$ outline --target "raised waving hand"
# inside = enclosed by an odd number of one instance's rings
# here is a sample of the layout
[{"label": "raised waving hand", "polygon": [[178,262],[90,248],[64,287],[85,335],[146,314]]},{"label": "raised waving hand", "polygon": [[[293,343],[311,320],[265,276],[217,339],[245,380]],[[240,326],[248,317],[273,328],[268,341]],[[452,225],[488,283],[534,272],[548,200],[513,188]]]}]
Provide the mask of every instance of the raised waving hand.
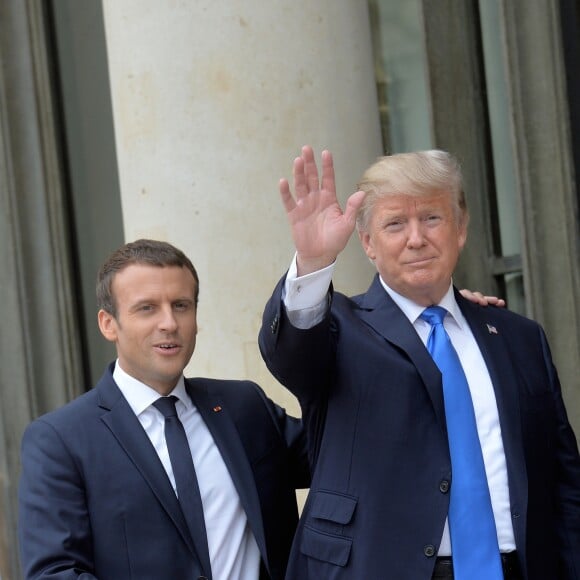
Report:
[{"label": "raised waving hand", "polygon": [[300,157],[295,158],[293,166],[294,196],[287,179],[281,179],[279,185],[280,193],[288,218],[297,254],[298,275],[301,276],[323,268],[331,264],[346,245],[355,227],[356,215],[365,195],[363,191],[357,191],[348,198],[344,212],[340,207],[336,195],[335,179],[332,155],[326,150],[322,152],[321,171],[320,180],[312,148],[304,145]]}]

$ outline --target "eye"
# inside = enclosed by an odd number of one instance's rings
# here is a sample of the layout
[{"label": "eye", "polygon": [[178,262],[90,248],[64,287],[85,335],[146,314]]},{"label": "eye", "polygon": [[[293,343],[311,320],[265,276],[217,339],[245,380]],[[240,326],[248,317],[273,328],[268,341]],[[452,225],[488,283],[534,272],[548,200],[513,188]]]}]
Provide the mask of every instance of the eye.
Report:
[{"label": "eye", "polygon": [[392,219],[388,221],[385,224],[384,228],[389,232],[395,232],[399,231],[404,227],[404,223],[403,220],[399,219]]},{"label": "eye", "polygon": [[179,301],[174,304],[174,309],[181,312],[183,311],[187,311],[190,307],[190,303],[186,301]]},{"label": "eye", "polygon": [[138,311],[141,312],[145,313],[152,312],[154,308],[152,304],[143,304],[139,306]]},{"label": "eye", "polygon": [[435,225],[439,223],[442,219],[442,216],[434,213],[435,214],[428,214],[424,220],[428,225]]}]

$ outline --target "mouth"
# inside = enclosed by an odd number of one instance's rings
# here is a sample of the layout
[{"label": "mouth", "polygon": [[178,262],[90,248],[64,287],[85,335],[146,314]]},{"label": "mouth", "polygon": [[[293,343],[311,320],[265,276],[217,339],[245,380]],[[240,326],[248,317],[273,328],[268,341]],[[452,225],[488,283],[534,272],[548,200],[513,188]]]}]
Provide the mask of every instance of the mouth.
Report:
[{"label": "mouth", "polygon": [[419,267],[429,263],[433,261],[435,259],[432,257],[426,257],[424,258],[416,259],[408,261],[406,264],[408,266],[415,267]]},{"label": "mouth", "polygon": [[182,347],[178,343],[168,342],[159,343],[154,345],[155,349],[165,354],[172,354],[178,351]]}]

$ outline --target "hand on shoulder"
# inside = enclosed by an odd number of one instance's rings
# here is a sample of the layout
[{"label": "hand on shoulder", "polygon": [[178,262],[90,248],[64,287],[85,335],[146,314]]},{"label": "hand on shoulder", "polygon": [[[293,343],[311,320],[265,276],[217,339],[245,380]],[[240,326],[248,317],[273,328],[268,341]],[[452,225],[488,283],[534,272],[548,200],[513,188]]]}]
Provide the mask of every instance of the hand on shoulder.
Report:
[{"label": "hand on shoulder", "polygon": [[463,297],[477,304],[484,306],[492,305],[503,308],[507,305],[504,299],[493,296],[488,296],[484,295],[480,292],[476,291],[472,291],[468,289],[463,289],[459,291]]}]

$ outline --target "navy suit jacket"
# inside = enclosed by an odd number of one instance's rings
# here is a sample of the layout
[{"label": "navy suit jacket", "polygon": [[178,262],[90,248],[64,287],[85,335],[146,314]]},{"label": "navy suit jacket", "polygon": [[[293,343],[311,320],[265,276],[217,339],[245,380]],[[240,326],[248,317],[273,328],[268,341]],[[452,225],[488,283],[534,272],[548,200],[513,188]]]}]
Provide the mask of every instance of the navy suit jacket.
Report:
[{"label": "navy suit jacket", "polygon": [[[308,435],[314,479],[292,549],[287,578],[305,580],[363,579],[426,580],[431,577],[449,506],[449,484],[452,478],[440,373],[411,323],[384,290],[377,275],[367,293],[351,299],[333,292],[327,318],[310,330],[298,330],[289,323],[281,299],[284,279],[279,284],[265,310],[259,341],[262,355],[272,373],[299,398]],[[557,376],[543,331],[538,324],[506,310],[472,304],[456,293],[456,298],[482,353],[493,382],[505,450],[514,533],[524,575],[527,580],[580,579],[580,463],[576,440],[568,421]]]},{"label": "navy suit jacket", "polygon": [[[191,537],[169,479],[147,435],[112,378],[112,364],[95,388],[65,406],[34,421],[28,427],[22,440],[22,471],[19,493],[19,541],[24,574],[27,579],[168,580],[193,580],[212,575],[197,557],[196,539]],[[231,381],[197,378],[185,380],[187,390],[209,429],[231,474],[262,556],[262,578],[282,579],[298,517],[295,488],[309,485],[308,459],[300,422],[292,418],[267,398],[257,385],[248,381]]]}]

